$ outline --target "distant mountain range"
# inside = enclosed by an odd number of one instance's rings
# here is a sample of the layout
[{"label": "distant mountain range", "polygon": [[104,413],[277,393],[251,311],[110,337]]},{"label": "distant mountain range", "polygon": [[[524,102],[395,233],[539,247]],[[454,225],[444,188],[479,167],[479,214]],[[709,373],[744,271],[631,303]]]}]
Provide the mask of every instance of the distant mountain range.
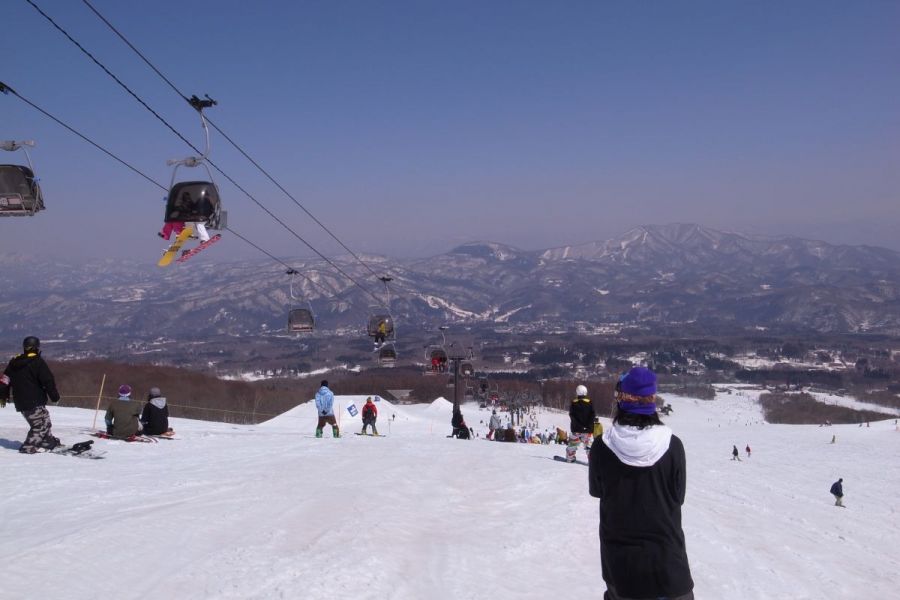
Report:
[{"label": "distant mountain range", "polygon": [[[464,323],[478,327],[566,329],[610,325],[668,329],[701,325],[705,331],[752,329],[900,334],[900,253],[879,247],[838,245],[794,238],[773,239],[716,231],[692,223],[639,227],[611,240],[529,252],[496,243],[469,243],[428,259],[396,261],[376,256],[362,257],[373,271],[393,276],[391,306],[399,331],[432,329],[442,323]],[[85,264],[41,261],[19,254],[0,255],[0,336],[15,337],[38,331],[73,339],[116,337],[146,342],[185,334],[243,336],[283,330],[290,305],[289,278],[276,263],[255,261],[219,264],[213,249],[187,263],[166,269],[113,259]],[[342,256],[333,261],[367,288],[372,296],[341,276],[321,260],[287,261],[305,274],[294,288],[311,301],[321,328],[334,330],[335,335],[359,335],[371,306],[384,301],[384,290],[368,269]]]}]

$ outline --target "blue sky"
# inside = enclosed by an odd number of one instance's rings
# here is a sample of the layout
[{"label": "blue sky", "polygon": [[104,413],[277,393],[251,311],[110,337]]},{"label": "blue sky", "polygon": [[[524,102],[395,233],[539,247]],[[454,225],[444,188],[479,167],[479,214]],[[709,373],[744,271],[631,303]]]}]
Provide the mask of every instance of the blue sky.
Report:
[{"label": "blue sky", "polygon": [[[683,222],[754,233],[796,235],[840,243],[884,245],[899,250],[900,133],[899,2],[337,2],[213,1],[132,3],[90,0],[185,93],[209,94],[220,103],[208,114],[355,251],[426,257],[471,240],[490,240],[533,249],[607,239],[640,224]],[[33,156],[43,182],[49,210],[33,219],[0,219],[0,250],[26,246],[43,256],[120,256],[156,261],[163,193],[11,96],[0,96],[0,139],[37,139]],[[171,174],[164,160],[188,155],[191,151],[22,0],[4,2],[3,82],[166,184]],[[202,143],[197,116],[79,1],[35,0],[42,8],[184,134]],[[215,134],[212,159],[326,255],[341,251],[298,208]],[[218,180],[233,228],[275,254],[288,257],[309,255],[305,248],[226,181]],[[215,249],[222,258],[257,257],[257,252],[236,239]]]}]

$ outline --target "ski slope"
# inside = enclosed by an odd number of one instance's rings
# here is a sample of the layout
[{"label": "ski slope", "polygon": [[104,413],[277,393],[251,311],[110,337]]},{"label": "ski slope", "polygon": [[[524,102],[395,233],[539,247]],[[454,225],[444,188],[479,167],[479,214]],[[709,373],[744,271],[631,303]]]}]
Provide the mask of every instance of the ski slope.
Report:
[{"label": "ski slope", "polygon": [[[45,454],[26,456],[16,453],[27,424],[10,406],[0,412],[0,533],[0,598],[97,598],[508,599],[565,597],[599,598],[605,588],[600,575],[597,502],[587,494],[587,467],[554,462],[562,447],[448,439],[451,404],[442,398],[429,405],[399,406],[379,402],[379,438],[351,435],[362,426],[344,410],[351,400],[360,409],[365,397],[337,396],[344,437],[315,439],[315,408],[308,402],[266,423],[250,426],[172,419],[180,440],[143,444],[98,440],[94,446],[107,452],[105,460],[95,461]],[[714,402],[666,396],[676,411],[665,420],[684,441],[689,466],[684,528],[698,599],[741,599],[900,598],[896,575],[900,570],[900,437],[891,418],[864,428],[766,425],[752,395],[722,394]],[[51,406],[55,434],[69,443],[85,439],[94,412]],[[489,413],[471,405],[462,407],[467,423],[483,436]],[[828,488],[843,476],[846,509],[834,507]],[[565,415],[546,411],[538,416],[542,427],[567,424]],[[742,462],[730,461],[733,443],[741,449]],[[742,450],[749,442],[754,452],[749,460]]]}]

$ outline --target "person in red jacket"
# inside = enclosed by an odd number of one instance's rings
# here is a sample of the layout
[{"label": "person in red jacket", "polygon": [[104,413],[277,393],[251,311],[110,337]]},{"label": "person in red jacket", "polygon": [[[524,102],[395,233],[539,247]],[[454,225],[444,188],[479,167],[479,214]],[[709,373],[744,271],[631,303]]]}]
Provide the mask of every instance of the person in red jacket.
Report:
[{"label": "person in red jacket", "polygon": [[362,419],[363,425],[361,433],[366,435],[368,426],[371,425],[372,429],[372,435],[379,435],[375,424],[377,419],[377,408],[371,397],[368,397],[365,404],[362,409]]}]

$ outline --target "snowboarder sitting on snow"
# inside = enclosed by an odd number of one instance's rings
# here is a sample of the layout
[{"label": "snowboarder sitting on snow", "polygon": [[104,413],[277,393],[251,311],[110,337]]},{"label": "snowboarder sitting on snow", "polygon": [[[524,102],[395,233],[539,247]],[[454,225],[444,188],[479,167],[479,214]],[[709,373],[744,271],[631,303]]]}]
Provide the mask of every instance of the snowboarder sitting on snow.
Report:
[{"label": "snowboarder sitting on snow", "polygon": [[107,434],[116,439],[128,439],[133,438],[141,433],[139,417],[141,412],[141,406],[131,398],[132,390],[131,385],[123,384],[118,388],[119,398],[111,403],[106,411],[105,418],[107,429]]},{"label": "snowboarder sitting on snow", "polygon": [[16,411],[20,412],[30,427],[25,441],[19,449],[20,454],[34,454],[40,449],[51,449],[59,445],[60,441],[52,435],[50,417],[46,407],[47,400],[54,404],[59,403],[60,397],[55,384],[55,380],[47,364],[41,356],[40,341],[37,337],[29,336],[23,340],[23,353],[12,358],[4,371],[0,376],[0,407],[5,407],[11,391],[13,396]]},{"label": "snowboarder sitting on snow", "polygon": [[323,428],[326,423],[330,424],[332,429],[333,437],[340,437],[339,430],[334,414],[333,409],[334,396],[332,391],[328,388],[328,384],[327,380],[322,380],[320,388],[316,394],[315,401],[318,413],[318,421],[315,434],[317,438],[322,438]]},{"label": "snowboarder sitting on snow", "polygon": [[144,407],[140,417],[143,432],[148,435],[170,435],[174,433],[172,429],[168,427],[168,420],[169,412],[166,398],[161,395],[161,391],[157,386],[150,389],[147,402]]},{"label": "snowboarder sitting on snow", "polygon": [[635,367],[621,380],[616,393],[616,412],[612,425],[592,447],[589,462],[589,493],[600,500],[600,543],[602,576],[607,588],[604,600],[643,599],[693,600],[693,586],[681,523],[681,511],[686,489],[686,460],[682,442],[660,420],[656,410],[656,375],[645,367]]},{"label": "snowboarder sitting on snow", "polygon": [[830,487],[830,492],[835,498],[835,506],[839,506],[843,507],[842,500],[843,495],[842,484],[842,477]]},{"label": "snowboarder sitting on snow", "polygon": [[566,450],[566,462],[575,462],[577,447],[583,443],[585,448],[585,452],[588,453],[592,444],[595,415],[593,406],[587,395],[587,388],[583,385],[578,385],[576,389],[576,397],[572,402],[569,410],[571,434],[568,439]]},{"label": "snowboarder sitting on snow", "polygon": [[361,413],[363,426],[361,433],[366,434],[368,425],[371,425],[373,435],[378,435],[377,429],[375,424],[377,419],[377,409],[371,397],[368,397]]}]

